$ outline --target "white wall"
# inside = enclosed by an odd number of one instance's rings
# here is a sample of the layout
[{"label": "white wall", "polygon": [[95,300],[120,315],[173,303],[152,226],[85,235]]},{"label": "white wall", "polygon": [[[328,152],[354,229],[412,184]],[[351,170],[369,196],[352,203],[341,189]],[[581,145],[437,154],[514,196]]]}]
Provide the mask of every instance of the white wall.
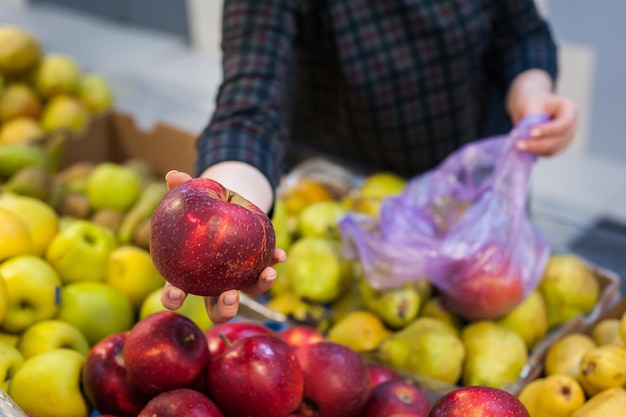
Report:
[{"label": "white wall", "polygon": [[187,0],[187,6],[192,44],[197,49],[212,55],[218,55],[222,52],[220,51],[221,25],[221,16],[222,0]]}]

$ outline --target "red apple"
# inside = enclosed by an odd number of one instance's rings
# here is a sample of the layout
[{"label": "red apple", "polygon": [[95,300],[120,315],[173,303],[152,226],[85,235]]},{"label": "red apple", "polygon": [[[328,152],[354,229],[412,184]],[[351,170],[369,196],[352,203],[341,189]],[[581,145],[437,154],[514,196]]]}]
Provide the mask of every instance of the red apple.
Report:
[{"label": "red apple", "polygon": [[205,296],[216,295],[231,289],[242,289],[255,283],[261,271],[271,264],[275,248],[275,234],[271,220],[262,210],[236,193],[227,189],[217,182],[206,178],[193,178],[169,191],[156,208],[151,220],[150,235],[150,252],[156,268],[167,281],[189,293]]},{"label": "red apple", "polygon": [[201,393],[191,389],[181,388],[160,393],[150,400],[137,417],[224,417],[222,413],[208,397]]},{"label": "red apple", "polygon": [[206,337],[211,358],[214,358],[222,353],[228,345],[227,343],[233,344],[237,340],[254,335],[263,334],[274,334],[274,330],[258,322],[240,321],[231,321],[225,323],[217,324],[206,330],[204,333]]},{"label": "red apple", "polygon": [[323,334],[315,328],[303,325],[295,325],[282,329],[277,332],[278,337],[280,338],[293,348],[297,348],[305,345],[324,341],[326,340]]},{"label": "red apple", "polygon": [[285,416],[296,410],[302,398],[303,386],[303,377],[302,370],[293,350],[283,341],[274,335],[265,334],[252,336],[237,340],[209,364],[207,375],[207,383],[209,396],[227,416],[241,416],[270,417]]},{"label": "red apple", "polygon": [[468,416],[477,417],[530,417],[529,413],[517,397],[506,391],[501,389],[483,386],[469,386],[458,388],[449,392],[436,401],[427,417],[464,417]]},{"label": "red apple", "polygon": [[130,331],[123,350],[127,373],[130,382],[139,389],[152,395],[178,388],[186,388],[194,386],[201,374],[205,371],[210,358],[206,339],[203,332],[192,320],[181,314],[171,311],[160,311],[147,316],[136,323]]},{"label": "red apple", "polygon": [[525,290],[522,280],[517,276],[509,276],[491,275],[481,273],[475,276],[456,283],[453,291],[442,292],[442,301],[452,311],[469,320],[494,319],[502,316],[509,312],[525,298]]},{"label": "red apple", "polygon": [[397,381],[402,379],[398,373],[394,370],[385,365],[374,363],[368,363],[367,366],[369,372],[370,378],[370,387],[372,388],[384,382],[389,381]]},{"label": "red apple", "polygon": [[302,346],[294,351],[304,372],[304,388],[303,401],[297,412],[306,417],[359,417],[361,410],[367,399],[370,389],[369,373],[366,365],[359,355],[353,350],[345,346],[332,342],[326,341]]},{"label": "red apple", "polygon": [[422,417],[427,417],[430,409],[430,402],[424,393],[423,393],[414,385],[405,381],[397,380],[384,382],[378,385],[371,390],[367,401],[363,409],[362,417],[383,417],[403,413],[410,413]]},{"label": "red apple", "polygon": [[123,354],[123,349],[129,333],[127,331],[110,335],[94,345],[87,354],[82,370],[82,384],[85,394],[92,405],[102,413],[114,415],[121,417],[135,417],[150,399],[151,397],[130,384],[127,377]]}]

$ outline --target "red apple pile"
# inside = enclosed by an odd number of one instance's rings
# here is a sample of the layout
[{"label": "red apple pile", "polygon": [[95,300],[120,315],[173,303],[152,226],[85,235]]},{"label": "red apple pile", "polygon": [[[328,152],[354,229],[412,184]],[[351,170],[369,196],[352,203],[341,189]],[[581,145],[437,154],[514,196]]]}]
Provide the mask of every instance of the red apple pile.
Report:
[{"label": "red apple pile", "polygon": [[242,289],[253,284],[262,270],[271,264],[276,244],[275,232],[270,218],[259,208],[233,191],[227,189],[217,182],[206,178],[193,178],[169,191],[161,201],[153,213],[150,228],[150,251],[155,267],[167,281],[188,293],[204,296],[214,296],[231,289]]},{"label": "red apple pile", "polygon": [[101,415],[121,417],[247,417],[381,417],[398,414],[425,417],[430,409],[429,400],[420,390],[391,371],[371,366],[358,353],[347,347],[327,340],[307,326],[297,326],[276,330],[257,322],[234,321],[216,325],[203,332],[193,321],[175,311],[161,311],[141,319],[128,331],[109,336],[92,347],[84,363],[81,381],[87,398]]}]

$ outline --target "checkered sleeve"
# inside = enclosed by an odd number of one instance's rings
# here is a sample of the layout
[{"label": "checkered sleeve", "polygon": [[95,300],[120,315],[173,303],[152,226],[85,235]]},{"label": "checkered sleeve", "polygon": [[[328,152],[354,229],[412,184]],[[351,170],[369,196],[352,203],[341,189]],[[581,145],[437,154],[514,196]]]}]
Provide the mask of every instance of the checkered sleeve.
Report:
[{"label": "checkered sleeve", "polygon": [[492,80],[495,80],[502,93],[506,93],[511,82],[518,74],[526,70],[536,68],[545,70],[554,80],[557,75],[557,65],[556,46],[547,23],[539,14],[533,0],[495,0],[493,14],[493,34],[486,60],[487,69]]},{"label": "checkered sleeve", "polygon": [[266,175],[271,184],[275,187],[279,180],[286,127],[283,115],[284,82],[296,32],[295,2],[291,0],[225,0],[223,6],[222,44],[223,56],[222,65],[223,79],[216,97],[216,107],[209,123],[197,140],[196,170],[200,173],[213,164],[225,161],[241,161],[253,165]]}]

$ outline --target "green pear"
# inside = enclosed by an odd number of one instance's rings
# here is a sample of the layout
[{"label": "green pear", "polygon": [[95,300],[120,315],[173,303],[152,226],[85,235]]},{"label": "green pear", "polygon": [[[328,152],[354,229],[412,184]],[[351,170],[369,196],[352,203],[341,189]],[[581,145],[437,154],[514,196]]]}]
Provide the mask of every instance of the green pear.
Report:
[{"label": "green pear", "polygon": [[335,239],[324,237],[306,237],[299,239],[291,245],[286,262],[287,276],[289,280],[289,286],[295,294],[311,302],[326,303],[334,301],[346,288],[352,281],[352,262],[342,257],[340,243]]},{"label": "green pear", "polygon": [[528,358],[528,353],[525,343],[517,333],[494,322],[485,320],[472,322],[463,329],[461,337],[467,352],[467,356],[463,369],[462,381],[464,385],[479,385],[500,388],[507,384],[516,382],[519,378]]},{"label": "green pear", "polygon": [[15,173],[6,183],[2,185],[2,191],[11,192],[16,194],[35,198],[42,201],[46,201],[48,199],[52,185],[52,177],[46,169],[38,166],[27,166]]},{"label": "green pear", "polygon": [[45,169],[49,169],[49,161],[48,156],[42,148],[33,144],[23,143],[17,143],[13,144],[8,144],[0,146],[0,179],[7,179],[11,177],[16,173],[25,167],[36,166]]},{"label": "green pear", "polygon": [[289,224],[289,215],[282,199],[276,199],[275,201],[271,220],[273,225],[276,237],[276,247],[287,250],[291,244],[293,240]]},{"label": "green pear", "polygon": [[457,330],[446,322],[431,317],[420,317],[382,342],[379,347],[378,354],[382,362],[396,369],[402,369],[413,373],[419,377],[429,380],[434,380],[456,385],[461,375],[466,352]]},{"label": "green pear", "polygon": [[570,254],[551,255],[547,264],[542,278],[537,288],[545,300],[548,318],[548,324],[550,328],[562,324],[579,315],[584,315],[590,313],[596,304],[600,294],[600,286],[591,268],[579,258]]},{"label": "green pear", "polygon": [[539,292],[535,290],[530,292],[526,298],[511,311],[504,316],[497,320],[497,323],[519,334],[529,349],[535,346],[540,340],[544,338],[548,331],[547,311],[543,298]]},{"label": "green pear", "polygon": [[416,289],[416,287],[409,282],[400,287],[381,290],[374,289],[366,279],[362,278],[358,280],[361,293],[361,297],[366,307],[380,317],[383,322],[388,326],[395,329],[402,328],[415,319],[418,315],[420,308],[420,296]]},{"label": "green pear", "polygon": [[297,235],[301,237],[314,236],[321,237],[340,238],[339,225],[340,219],[345,215],[346,211],[339,201],[332,200],[313,203],[304,208],[297,217]]}]

